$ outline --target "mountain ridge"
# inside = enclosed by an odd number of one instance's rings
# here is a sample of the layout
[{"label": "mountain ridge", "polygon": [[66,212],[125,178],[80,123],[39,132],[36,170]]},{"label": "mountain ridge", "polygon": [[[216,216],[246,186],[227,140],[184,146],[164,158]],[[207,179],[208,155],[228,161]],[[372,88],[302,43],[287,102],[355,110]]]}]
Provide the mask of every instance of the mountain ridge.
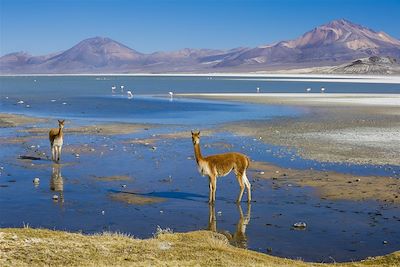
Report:
[{"label": "mountain ridge", "polygon": [[160,51],[148,54],[142,53],[107,37],[94,37],[83,40],[69,49],[60,52],[39,56],[33,56],[26,52],[18,52],[7,54],[0,58],[0,73],[4,74],[43,73],[120,73],[147,72],[151,73],[168,72],[235,72],[268,70],[343,64],[353,60],[375,56],[388,56],[394,58],[400,58],[400,41],[382,31],[378,32],[363,26],[344,19],[339,19],[316,27],[295,39],[283,41],[251,48],[243,47],[234,48],[229,50],[207,49],[196,49],[186,48],[171,52]]}]

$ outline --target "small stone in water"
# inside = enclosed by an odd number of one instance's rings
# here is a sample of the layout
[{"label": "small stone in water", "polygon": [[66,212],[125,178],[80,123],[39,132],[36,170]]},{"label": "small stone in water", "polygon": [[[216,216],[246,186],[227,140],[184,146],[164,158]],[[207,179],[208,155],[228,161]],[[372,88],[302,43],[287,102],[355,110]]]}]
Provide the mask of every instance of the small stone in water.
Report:
[{"label": "small stone in water", "polygon": [[126,188],[128,186],[124,184],[120,186],[124,187],[122,188]]},{"label": "small stone in water", "polygon": [[295,228],[302,229],[306,228],[306,226],[307,226],[305,222],[297,222],[293,224],[294,229]]},{"label": "small stone in water", "polygon": [[263,171],[262,171],[258,174],[263,175],[266,173]]},{"label": "small stone in water", "polygon": [[383,241],[383,244],[388,244],[388,241],[384,240],[386,241]]},{"label": "small stone in water", "polygon": [[53,195],[52,199],[55,201],[58,201],[59,196],[57,195]]}]

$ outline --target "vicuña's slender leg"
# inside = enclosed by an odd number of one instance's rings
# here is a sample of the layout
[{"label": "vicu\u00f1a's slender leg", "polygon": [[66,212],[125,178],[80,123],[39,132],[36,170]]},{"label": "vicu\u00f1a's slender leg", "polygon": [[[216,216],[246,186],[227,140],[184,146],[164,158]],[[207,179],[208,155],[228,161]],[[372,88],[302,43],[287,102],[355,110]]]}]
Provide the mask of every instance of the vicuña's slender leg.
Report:
[{"label": "vicu\u00f1a's slender leg", "polygon": [[55,152],[55,148],[52,144],[51,148],[52,158],[53,161],[55,161],[55,158],[56,154],[55,156],[56,150]]},{"label": "vicu\u00f1a's slender leg", "polygon": [[58,162],[60,160],[62,151],[62,146],[59,146],[58,149]]},{"label": "vicu\u00f1a's slender leg", "polygon": [[213,189],[212,179],[210,175],[209,180],[209,203],[212,203],[212,199]]},{"label": "vicu\u00f1a's slender leg", "polygon": [[213,195],[212,197],[213,199],[212,198],[213,203],[215,203],[216,197],[216,191],[217,183],[217,179],[215,176],[213,180],[212,178],[213,191]]},{"label": "vicu\u00f1a's slender leg", "polygon": [[56,153],[54,154],[56,154],[56,158],[55,158],[58,163],[59,159],[59,146],[56,146],[55,149]]},{"label": "vicu\u00f1a's slender leg", "polygon": [[236,202],[239,203],[241,202],[242,196],[244,191],[245,185],[244,187],[243,174],[237,173],[236,176],[240,187],[240,191]]},{"label": "vicu\u00f1a's slender leg", "polygon": [[248,196],[248,203],[252,202],[251,201],[251,185],[247,177],[246,172],[246,170],[243,175],[244,184],[246,185]]}]

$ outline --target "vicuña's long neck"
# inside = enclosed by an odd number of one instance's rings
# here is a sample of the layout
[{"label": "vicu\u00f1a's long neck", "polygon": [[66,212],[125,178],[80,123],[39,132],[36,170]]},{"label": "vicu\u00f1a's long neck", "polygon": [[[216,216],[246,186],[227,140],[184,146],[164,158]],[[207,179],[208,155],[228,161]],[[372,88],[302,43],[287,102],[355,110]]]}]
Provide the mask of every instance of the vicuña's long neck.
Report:
[{"label": "vicu\u00f1a's long neck", "polygon": [[194,145],[194,150],[197,164],[198,162],[199,164],[199,161],[203,159],[202,154],[201,156],[200,145],[198,143]]},{"label": "vicu\u00f1a's long neck", "polygon": [[63,136],[63,132],[61,127],[59,127],[59,131],[57,135],[61,137]]}]

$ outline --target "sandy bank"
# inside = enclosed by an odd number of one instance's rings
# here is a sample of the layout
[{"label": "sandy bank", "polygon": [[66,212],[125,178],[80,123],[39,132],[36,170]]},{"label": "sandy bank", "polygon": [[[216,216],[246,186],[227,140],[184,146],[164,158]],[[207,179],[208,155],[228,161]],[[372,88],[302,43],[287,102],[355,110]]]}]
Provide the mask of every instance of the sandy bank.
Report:
[{"label": "sandy bank", "polygon": [[[397,116],[393,117],[388,115],[372,116],[368,116],[368,114],[361,114],[353,110],[345,110],[329,112],[325,109],[319,110],[313,115],[300,118],[285,118],[268,121],[253,121],[233,123],[223,126],[222,129],[243,136],[252,136],[260,139],[264,142],[270,144],[295,148],[300,156],[306,159],[316,160],[322,162],[329,162],[386,165],[384,164],[400,165],[400,138],[398,131],[400,128],[400,118]],[[325,115],[320,116],[316,115],[322,113]]]},{"label": "sandy bank", "polygon": [[400,95],[372,94],[325,94],[212,94],[190,95],[194,97],[228,100],[265,104],[292,105],[301,107],[306,113],[299,117],[282,117],[278,119],[236,122],[222,126],[220,130],[226,130],[238,135],[256,137],[269,144],[296,148],[302,157],[319,161],[334,162],[346,162],[360,164],[376,164],[381,165],[385,164],[400,165],[400,107]]},{"label": "sandy bank", "polygon": [[28,124],[41,123],[45,122],[48,120],[41,118],[31,117],[23,115],[10,114],[4,113],[0,113],[0,127],[15,127]]},{"label": "sandy bank", "polygon": [[[173,139],[180,139],[191,138],[191,134],[190,131],[179,131],[177,132],[176,132],[156,134],[150,137],[146,138],[139,138],[129,139],[124,142],[124,143],[136,145],[146,145],[144,146],[154,145],[158,142],[160,142]],[[211,130],[204,130],[204,128],[201,132],[203,137],[204,136],[208,136],[212,135],[215,131]]]},{"label": "sandy bank", "polygon": [[305,106],[352,106],[375,106],[396,107],[400,107],[400,94],[361,94],[321,93],[237,93],[233,94],[225,93],[211,93],[209,94],[177,94],[177,96],[224,100],[229,100],[247,102],[265,104],[277,104]]},{"label": "sandy bank", "polygon": [[322,198],[336,200],[353,200],[357,201],[374,200],[383,202],[400,204],[400,179],[387,177],[369,176],[358,176],[333,172],[331,171],[303,170],[283,168],[264,162],[252,162],[250,168],[252,171],[252,175],[256,178],[269,179],[273,180],[273,187],[283,187],[294,184],[302,186],[307,186],[314,187]]},{"label": "sandy bank", "polygon": [[94,178],[98,181],[108,182],[119,181],[131,181],[132,179],[132,177],[125,175],[115,175],[111,176],[100,176],[102,177],[95,176]]},{"label": "sandy bank", "polygon": [[58,266],[398,266],[400,262],[400,252],[395,252],[386,256],[371,258],[358,262],[330,264],[315,264],[275,257],[252,251],[231,246],[225,236],[210,231],[198,231],[186,233],[159,233],[153,238],[142,240],[118,234],[107,233],[91,236],[67,232],[25,228],[24,229],[10,228],[0,230],[0,266],[41,266],[45,265]]},{"label": "sandy bank", "polygon": [[[92,125],[77,127],[68,128],[68,122],[67,120],[64,130],[65,134],[71,133],[72,134],[86,134],[107,135],[130,134],[149,129],[149,128],[154,126],[144,124],[119,123],[113,123]],[[34,134],[47,134],[49,130],[48,128],[37,128],[32,127],[25,129],[19,131]],[[56,128],[57,124],[55,127]]]},{"label": "sandy bank", "polygon": [[124,203],[136,205],[144,205],[149,204],[158,203],[166,201],[166,199],[157,197],[149,196],[144,196],[134,192],[125,191],[121,192],[115,193],[110,193],[109,196],[111,200],[116,201],[124,202]]}]

